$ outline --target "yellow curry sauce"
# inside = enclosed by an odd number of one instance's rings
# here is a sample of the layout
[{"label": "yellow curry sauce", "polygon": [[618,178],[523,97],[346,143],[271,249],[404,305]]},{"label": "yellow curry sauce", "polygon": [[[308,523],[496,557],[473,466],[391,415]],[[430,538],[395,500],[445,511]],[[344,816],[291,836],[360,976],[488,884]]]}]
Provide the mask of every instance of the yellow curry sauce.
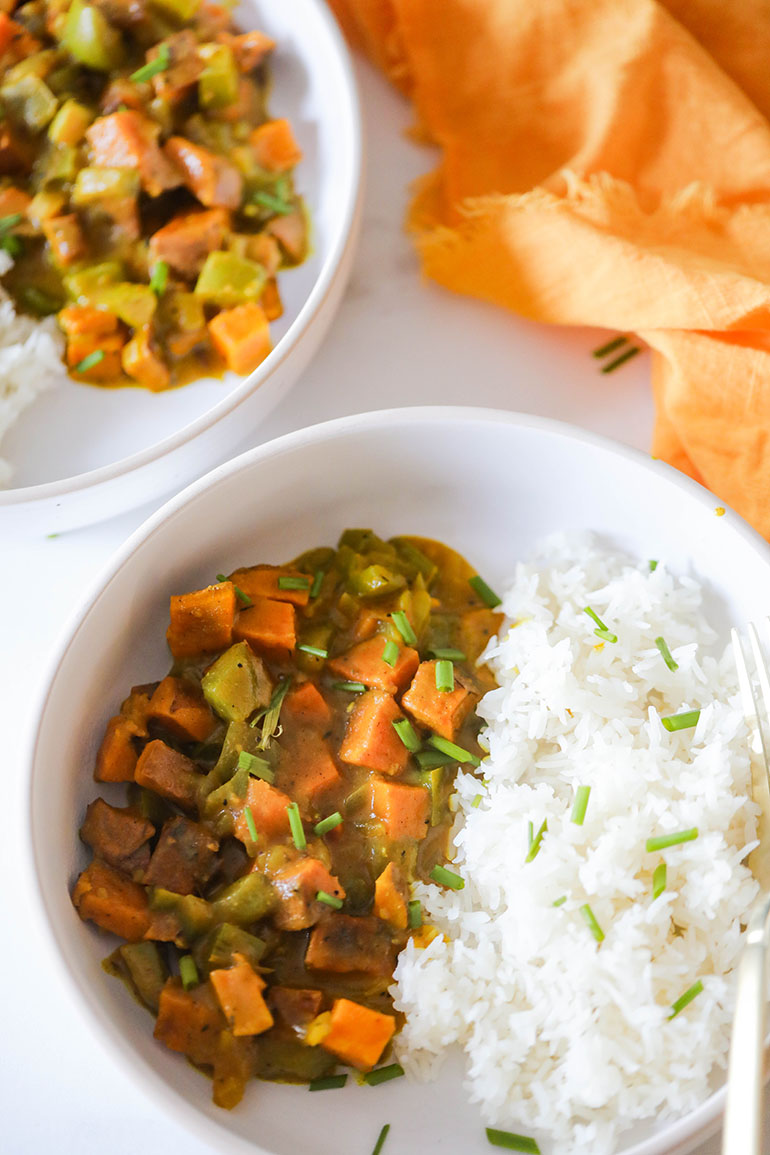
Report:
[{"label": "yellow curry sauce", "polygon": [[158,391],[225,368],[250,373],[271,350],[269,323],[283,313],[276,274],[304,259],[307,243],[304,211],[293,185],[293,169],[302,156],[287,120],[268,118],[268,62],[275,43],[261,31],[238,32],[227,7],[204,0],[86,0],[0,0],[0,245],[15,261],[3,282],[20,310],[39,316],[55,314],[66,339],[66,363],[77,379],[97,385],[136,384]]},{"label": "yellow curry sauce", "polygon": [[95,855],[74,886],[73,901],[81,916],[127,940],[108,962],[156,1016],[155,1037],[213,1075],[215,1103],[229,1108],[239,1101],[249,1077],[317,1083],[343,1064],[368,1073],[381,1060],[398,1025],[388,989],[398,953],[411,934],[425,935],[420,904],[410,894],[416,878],[456,887],[462,880],[443,865],[452,818],[449,802],[457,765],[478,766],[476,702],[495,683],[477,659],[499,624],[495,597],[458,553],[432,540],[404,537],[383,541],[369,530],[345,531],[336,549],[314,549],[285,566],[244,567],[203,590],[172,597],[168,641],[175,662],[161,682],[135,687],[109,725],[97,756],[96,780],[128,783],[128,806],[116,807],[99,798],[89,806],[81,834]]}]

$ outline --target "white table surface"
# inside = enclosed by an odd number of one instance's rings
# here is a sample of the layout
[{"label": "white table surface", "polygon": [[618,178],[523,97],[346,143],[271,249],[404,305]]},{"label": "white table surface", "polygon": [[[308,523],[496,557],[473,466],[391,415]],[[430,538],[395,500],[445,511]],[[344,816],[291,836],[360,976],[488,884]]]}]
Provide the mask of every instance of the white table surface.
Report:
[{"label": "white table surface", "polygon": [[[640,356],[611,377],[599,374],[590,354],[603,335],[534,325],[477,302],[451,295],[421,279],[414,252],[401,227],[410,182],[433,163],[429,152],[409,142],[403,134],[409,123],[409,109],[367,65],[358,64],[368,143],[367,189],[362,241],[350,284],[338,316],[314,364],[271,417],[241,448],[324,419],[384,407],[438,403],[485,405],[555,417],[646,449],[653,420],[647,356]],[[116,549],[152,510],[148,507],[116,520],[51,539],[0,542],[0,726],[3,735],[3,834],[0,853],[3,931],[0,958],[0,1148],[8,1155],[38,1155],[46,1150],[61,1155],[131,1155],[184,1150],[185,1155],[211,1155],[213,1149],[165,1118],[120,1072],[76,1012],[47,943],[39,939],[28,915],[32,885],[19,866],[21,840],[26,839],[26,772],[21,751],[31,720],[29,707],[56,640],[87,586]],[[711,1140],[697,1155],[717,1155],[718,1140]]]}]

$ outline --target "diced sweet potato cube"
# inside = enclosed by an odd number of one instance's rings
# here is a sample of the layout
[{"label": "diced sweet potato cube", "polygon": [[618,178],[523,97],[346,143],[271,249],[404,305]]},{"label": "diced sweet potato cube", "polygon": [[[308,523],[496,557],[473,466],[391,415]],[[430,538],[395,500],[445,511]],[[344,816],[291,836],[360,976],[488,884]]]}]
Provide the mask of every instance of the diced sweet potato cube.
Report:
[{"label": "diced sweet potato cube", "polygon": [[394,1016],[372,1010],[348,999],[340,998],[335,1000],[331,1012],[330,1029],[320,1043],[323,1048],[336,1056],[343,1062],[363,1071],[371,1070],[380,1058],[395,1032],[396,1025]]},{"label": "diced sweet potato cube", "polygon": [[160,994],[159,1009],[153,1036],[172,1050],[186,1055],[197,1063],[212,1064],[218,1048],[219,1036],[226,1024],[211,987],[207,984],[202,984],[189,991],[184,990],[179,978],[169,978]]},{"label": "diced sweet potato cube", "polygon": [[260,299],[260,304],[268,321],[273,321],[279,319],[283,314],[283,305],[277,283],[275,278],[270,278],[266,282],[262,295]]},{"label": "diced sweet potato cube", "polygon": [[26,214],[28,208],[31,202],[31,197],[24,191],[14,186],[9,186],[0,190],[0,217],[4,217],[19,214]]},{"label": "diced sweet potato cube", "polygon": [[205,589],[170,597],[170,623],[167,633],[168,646],[175,658],[191,657],[201,653],[210,653],[225,648],[231,644],[236,611],[236,596],[232,582],[222,582]]},{"label": "diced sweet potato cube", "polygon": [[216,36],[217,41],[228,45],[233,52],[238,68],[243,72],[251,72],[258,66],[275,47],[275,41],[262,32],[257,30],[235,35],[225,32],[221,32]]},{"label": "diced sweet potato cube", "polygon": [[297,143],[288,119],[282,118],[266,122],[252,131],[249,138],[257,163],[260,167],[272,172],[285,172],[293,168],[302,158],[302,152]]},{"label": "diced sweet potato cube", "polygon": [[229,213],[220,207],[211,210],[180,213],[152,235],[148,244],[151,262],[163,260],[174,270],[189,279],[197,277],[208,253],[221,248],[229,226]]},{"label": "diced sweet potato cube", "polygon": [[117,869],[131,874],[136,870],[144,870],[150,859],[149,839],[156,833],[153,824],[131,810],[113,807],[101,798],[97,798],[88,806],[85,819],[80,831],[80,836],[92,849],[96,857]]},{"label": "diced sweet potato cube", "polygon": [[268,1001],[278,1019],[303,1039],[309,1023],[320,1013],[323,998],[322,991],[309,988],[291,988],[280,986],[272,986],[268,993]]},{"label": "diced sweet potato cube", "polygon": [[268,320],[262,307],[254,301],[219,311],[209,324],[209,332],[214,346],[233,372],[243,375],[253,372],[265,359],[272,349]]},{"label": "diced sweet potato cube", "polygon": [[400,709],[391,695],[380,690],[369,690],[356,701],[352,714],[348,718],[346,733],[340,751],[340,756],[345,762],[392,775],[400,774],[406,767],[410,754],[392,724],[403,717]]},{"label": "diced sweet potato cube", "polygon": [[318,810],[327,791],[339,785],[340,775],[324,738],[317,730],[303,728],[286,731],[283,739],[279,772],[281,787],[299,804],[301,811]]},{"label": "diced sweet potato cube", "polygon": [[153,346],[150,325],[145,325],[135,331],[133,336],[125,345],[122,352],[121,363],[124,372],[142,385],[153,391],[161,391],[169,387],[170,381],[170,370],[163,357]]},{"label": "diced sweet potato cube", "polygon": [[[122,377],[122,353],[125,343],[125,335],[121,332],[114,332],[105,335],[83,334],[70,336],[67,341],[66,362],[76,376],[90,382],[110,382]],[[84,360],[93,354],[98,356],[91,364]],[[86,367],[80,368],[84,361]]]},{"label": "diced sweet potato cube", "polygon": [[110,719],[107,725],[105,734],[97,754],[94,775],[96,780],[106,782],[119,782],[132,781],[139,755],[134,742],[137,732],[136,726],[123,716],[118,715]]},{"label": "diced sweet potato cube", "polygon": [[[252,600],[263,597],[275,600],[289,602],[295,606],[302,607],[308,604],[312,578],[297,571],[282,567],[266,566],[256,566],[236,570],[230,579]],[[301,579],[304,584],[299,588],[282,588],[280,578]]]},{"label": "diced sweet potato cube", "polygon": [[271,878],[279,898],[279,905],[273,917],[276,926],[283,930],[302,930],[315,924],[330,908],[316,898],[321,892],[344,901],[345,891],[338,879],[331,874],[320,860],[312,857],[304,857],[279,871]]},{"label": "diced sweet potato cube", "polygon": [[240,961],[234,966],[224,969],[212,970],[209,976],[221,1008],[235,1037],[259,1034],[273,1027],[274,1021],[262,993],[266,984],[246,961]]},{"label": "diced sweet potato cube", "polygon": [[113,333],[118,331],[118,319],[116,315],[108,311],[90,306],[73,304],[65,307],[57,315],[58,322],[63,331],[69,336],[88,334],[100,336]]},{"label": "diced sweet potato cube", "polygon": [[191,760],[159,740],[154,740],[145,747],[137,762],[134,778],[137,784],[154,791],[184,809],[193,810],[197,804],[201,778]]},{"label": "diced sweet potato cube", "polygon": [[422,662],[409,688],[402,698],[402,705],[418,723],[429,728],[442,737],[451,740],[477,701],[478,695],[469,690],[455,677],[455,690],[444,692],[438,690],[436,684],[436,661]]},{"label": "diced sweet potato cube", "polygon": [[[259,778],[251,778],[249,782],[244,806],[250,806],[256,830],[259,834],[270,840],[288,835],[290,831],[287,809],[292,800],[286,794]],[[235,814],[234,827],[236,836],[248,845],[251,841],[245,816],[242,811]]]},{"label": "diced sweet potato cube", "polygon": [[157,886],[178,894],[190,894],[209,880],[216,864],[215,856],[220,844],[206,827],[180,816],[174,816],[165,822],[158,842],[143,878],[145,885]]},{"label": "diced sweet potato cube", "polygon": [[393,667],[383,660],[383,654],[388,640],[381,634],[354,645],[348,652],[329,661],[328,668],[343,679],[360,682],[370,688],[382,690],[393,695],[403,689],[412,678],[419,665],[419,653],[410,647],[400,647]]},{"label": "diced sweet potato cube", "polygon": [[86,254],[86,242],[76,213],[64,215],[53,217],[42,222],[42,230],[50,247],[51,254],[55,263],[61,267],[67,267]]},{"label": "diced sweet potato cube", "polygon": [[177,187],[184,181],[179,170],[158,146],[159,126],[138,111],[128,108],[97,119],[88,129],[85,135],[91,149],[91,161],[94,165],[112,168],[130,168],[138,171],[144,189],[152,196],[157,196],[166,189]]},{"label": "diced sweet potato cube", "polygon": [[181,678],[168,676],[159,683],[149,702],[147,716],[160,724],[173,736],[183,741],[203,742],[210,736],[217,724],[217,720],[200,690],[189,682]]},{"label": "diced sweet potato cube", "polygon": [[183,183],[205,207],[240,208],[243,184],[243,177],[237,168],[229,161],[181,136],[171,136],[165,144],[165,155],[181,174]]},{"label": "diced sweet potato cube", "polygon": [[95,922],[98,926],[131,942],[140,941],[149,927],[150,921],[147,896],[143,887],[135,883],[113,868],[97,858],[82,872],[74,888],[72,901],[82,919]]},{"label": "diced sweet potato cube", "polygon": [[425,837],[429,828],[430,814],[430,796],[428,790],[421,786],[412,786],[397,782],[377,778],[373,778],[371,784],[371,801],[373,816],[380,820],[388,837],[394,840],[410,838],[419,840]]},{"label": "diced sweet potato cube", "polygon": [[305,964],[309,968],[337,973],[349,973],[358,972],[376,975],[390,975],[395,958],[396,949],[392,942],[390,933],[381,920],[371,916],[355,917],[340,913],[332,913],[324,916],[311,933],[305,957]]},{"label": "diced sweet potato cube", "polygon": [[408,910],[407,906],[408,894],[407,887],[400,870],[393,862],[389,862],[386,868],[378,877],[375,884],[374,912],[378,917],[398,930],[406,930],[408,917]]},{"label": "diced sweet potato cube", "polygon": [[128,697],[122,702],[120,711],[122,716],[134,726],[139,737],[147,737],[148,731],[147,727],[149,704],[156,687],[155,683],[133,686]]},{"label": "diced sweet potato cube", "polygon": [[272,660],[280,662],[288,660],[296,645],[295,618],[294,607],[287,602],[261,598],[254,601],[252,606],[241,610],[235,623],[233,635],[236,640],[246,640],[254,651]]},{"label": "diced sweet potato cube", "polygon": [[285,727],[302,726],[312,727],[325,732],[331,723],[331,710],[315,683],[307,681],[291,690],[284,701],[282,709],[282,718]]}]

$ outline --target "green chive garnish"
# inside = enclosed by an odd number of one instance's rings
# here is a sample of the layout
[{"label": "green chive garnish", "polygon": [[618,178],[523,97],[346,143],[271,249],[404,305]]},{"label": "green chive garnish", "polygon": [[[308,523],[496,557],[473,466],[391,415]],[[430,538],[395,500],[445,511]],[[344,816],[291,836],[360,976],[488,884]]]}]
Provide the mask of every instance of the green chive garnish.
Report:
[{"label": "green chive garnish", "polygon": [[415,899],[409,901],[407,905],[408,911],[408,924],[411,929],[417,929],[421,927],[423,922],[422,915],[422,909],[420,900]]},{"label": "green chive garnish", "polygon": [[432,734],[428,741],[431,746],[447,755],[453,760],[462,763],[469,763],[474,766],[480,766],[480,760],[472,753],[442,737]]},{"label": "green chive garnish", "polygon": [[296,802],[291,802],[286,808],[291,832],[295,847],[299,850],[304,850],[307,845],[306,839],[298,806]]},{"label": "green chive garnish", "polygon": [[674,671],[678,669],[678,664],[672,656],[664,637],[660,636],[655,639],[655,644],[662,656],[665,663],[669,670]]},{"label": "green chive garnish", "polygon": [[406,1073],[399,1063],[391,1063],[393,1064],[373,1070],[364,1075],[363,1082],[372,1087],[402,1076]]},{"label": "green chive garnish", "polygon": [[317,597],[321,589],[325,575],[324,571],[319,569],[315,573],[312,585],[310,591],[310,598],[312,599]]},{"label": "green chive garnish", "polygon": [[454,661],[467,661],[467,656],[462,650],[451,648],[430,649],[430,654],[436,659]]},{"label": "green chive garnish", "polygon": [[336,1089],[344,1087],[347,1081],[347,1074],[337,1074],[316,1079],[311,1081],[308,1085],[308,1091],[321,1091],[331,1089]]},{"label": "green chive garnish", "polygon": [[471,803],[472,808],[478,808],[482,800],[482,794],[476,794],[473,799]]},{"label": "green chive garnish", "polygon": [[331,684],[331,688],[335,690],[357,693],[361,693],[365,692],[367,688],[363,683],[350,681],[336,681]]},{"label": "green chive garnish", "polygon": [[387,1136],[390,1129],[390,1124],[385,1124],[381,1130],[374,1148],[371,1155],[381,1155],[382,1150]]},{"label": "green chive garnish", "polygon": [[169,271],[169,266],[167,262],[163,260],[159,260],[153,267],[149,285],[150,289],[158,296],[162,296],[165,291],[167,283]]},{"label": "green chive garnish", "polygon": [[592,354],[594,358],[601,358],[606,356],[623,346],[628,340],[627,336],[620,335],[594,350]]},{"label": "green chive garnish", "polygon": [[534,1138],[510,1132],[486,1127],[486,1133],[487,1139],[491,1145],[515,1151],[527,1153],[527,1155],[540,1155],[540,1149]]},{"label": "green chive garnish", "polygon": [[579,912],[583,918],[596,941],[600,943],[606,938],[594,915],[589,904],[586,903],[579,907]]},{"label": "green chive garnish", "polygon": [[341,813],[337,811],[318,822],[314,827],[315,834],[319,836],[323,836],[340,825],[343,821]]},{"label": "green chive garnish", "polygon": [[490,608],[495,608],[500,605],[502,600],[487,584],[479,575],[476,575],[468,580],[469,584],[486,605]]},{"label": "green chive garnish", "polygon": [[290,201],[282,199],[264,190],[259,190],[254,192],[251,198],[252,202],[272,213],[279,215],[288,215],[294,210],[294,204]]},{"label": "green chive garnish", "polygon": [[532,825],[530,822],[530,845],[528,853],[525,859],[525,863],[531,862],[537,855],[540,849],[543,837],[547,830],[547,820],[544,820],[534,837],[532,837]]},{"label": "green chive garnish", "polygon": [[668,1016],[669,1021],[675,1017],[704,990],[702,980],[699,979],[672,1004],[672,1012]]},{"label": "green chive garnish", "polygon": [[415,755],[416,759],[422,770],[426,770],[433,769],[450,764],[456,760],[447,754],[435,749],[420,751]]},{"label": "green chive garnish", "polygon": [[697,726],[701,711],[699,710],[688,711],[678,714],[660,718],[665,729],[669,732],[673,732]]},{"label": "green chive garnish", "polygon": [[382,660],[391,667],[394,667],[399,655],[399,649],[397,644],[392,641],[388,641],[383,649]]},{"label": "green chive garnish", "polygon": [[287,677],[278,684],[274,691],[268,707],[258,712],[255,718],[249,723],[251,727],[255,727],[261,719],[262,727],[258,748],[265,750],[278,729],[280,714],[283,702],[291,687],[292,681],[291,677]]},{"label": "green chive garnish", "polygon": [[161,43],[157,57],[150,61],[130,75],[129,79],[133,82],[138,83],[142,83],[150,80],[161,72],[166,70],[170,63],[170,52],[167,44]]},{"label": "green chive garnish", "polygon": [[570,819],[572,823],[579,825],[583,824],[591,790],[591,786],[578,786],[576,793]]},{"label": "green chive garnish", "polygon": [[414,753],[419,750],[421,743],[411,724],[408,719],[402,718],[392,722],[393,727],[403,744],[410,752]]},{"label": "green chive garnish", "polygon": [[195,962],[191,955],[183,955],[179,961],[179,972],[184,990],[188,990],[199,984],[199,978]]},{"label": "green chive garnish", "polygon": [[665,862],[656,865],[653,875],[653,881],[652,896],[654,900],[665,891],[667,883],[667,867]]},{"label": "green chive garnish", "polygon": [[337,897],[332,895],[325,891],[319,890],[316,896],[316,900],[336,910],[342,909],[343,904],[343,900]]},{"label": "green chive garnish", "polygon": [[417,645],[417,637],[407,616],[404,611],[397,611],[391,614],[394,623],[405,644],[413,647]]},{"label": "green chive garnish", "polygon": [[436,689],[440,692],[444,693],[453,691],[455,687],[454,676],[454,668],[452,662],[446,659],[441,659],[436,661],[435,670],[435,679]]},{"label": "green chive garnish", "polygon": [[0,217],[0,235],[4,234],[21,222],[23,219],[24,214],[20,213],[15,213]]},{"label": "green chive garnish", "polygon": [[82,359],[75,367],[75,373],[84,373],[99,364],[105,358],[105,352],[102,350],[95,350]]},{"label": "green chive garnish", "polygon": [[292,576],[288,575],[279,576],[277,584],[279,589],[286,590],[305,590],[311,588],[311,581],[309,577]]},{"label": "green chive garnish", "polygon": [[605,623],[600,618],[590,606],[586,606],[583,611],[594,620],[597,626],[593,633],[602,640],[612,643],[617,643],[617,636],[609,630]]},{"label": "green chive garnish", "polygon": [[[253,601],[241,588],[233,583],[234,591],[238,600],[242,603],[244,607],[249,607],[253,606]],[[231,581],[225,574],[220,573],[216,575],[217,581],[221,583]]]},{"label": "green chive garnish", "polygon": [[454,890],[462,890],[465,884],[462,877],[440,865],[436,865],[432,870],[429,877],[435,882]]},{"label": "green chive garnish", "polygon": [[648,565],[649,563],[649,570],[652,574],[657,568],[659,563],[657,559],[650,559]]},{"label": "green chive garnish", "polygon": [[608,364],[601,367],[601,374],[607,374],[612,372],[642,351],[640,347],[633,346],[625,351],[618,357]]},{"label": "green chive garnish", "polygon": [[685,830],[666,835],[659,836],[650,838],[646,841],[645,848],[648,853],[656,852],[690,841],[695,840],[698,836],[698,828],[691,828]]},{"label": "green chive garnish", "polygon": [[246,769],[250,774],[263,780],[272,785],[275,780],[275,774],[267,761],[256,756],[244,750],[239,753],[237,765],[237,769]]},{"label": "green chive garnish", "polygon": [[255,844],[258,840],[258,833],[255,824],[252,810],[250,805],[246,805],[243,812],[248,830],[249,836]]},{"label": "green chive garnish", "polygon": [[305,653],[324,659],[328,658],[328,650],[305,644],[299,644],[297,649]]},{"label": "green chive garnish", "polygon": [[552,903],[552,906],[556,908],[562,906],[567,900],[567,895],[561,896]]},{"label": "green chive garnish", "polygon": [[528,847],[531,847],[534,839],[534,827],[533,823],[530,819],[528,822]]}]

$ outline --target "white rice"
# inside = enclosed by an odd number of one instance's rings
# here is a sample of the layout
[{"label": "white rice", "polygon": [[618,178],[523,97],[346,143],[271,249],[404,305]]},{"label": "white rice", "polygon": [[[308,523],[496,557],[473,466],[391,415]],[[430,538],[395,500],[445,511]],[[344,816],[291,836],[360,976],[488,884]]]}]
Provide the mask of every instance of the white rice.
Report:
[{"label": "white rice", "polygon": [[[428,885],[415,888],[429,920],[443,933],[422,950],[410,943],[400,956],[395,976],[396,1006],[408,1016],[397,1045],[400,1062],[418,1079],[434,1076],[448,1048],[457,1043],[465,1051],[467,1088],[488,1124],[537,1136],[544,1152],[603,1154],[615,1149],[618,1134],[634,1120],[683,1114],[709,1095],[714,1071],[726,1064],[732,1011],[731,973],[740,948],[741,924],[759,889],[744,862],[754,843],[756,808],[749,795],[748,745],[731,656],[708,656],[716,637],[703,616],[698,583],[607,552],[584,537],[549,541],[545,558],[520,566],[503,602],[507,625],[485,654],[500,686],[480,703],[489,753],[481,768],[486,787],[471,772],[458,775],[454,867],[466,882],[459,892]],[[698,838],[659,853],[645,853],[647,838],[697,826]],[[659,717],[699,708],[698,727],[668,734]],[[578,785],[592,787],[584,825],[569,821]],[[590,605],[619,639],[601,646],[585,607]],[[671,1021],[672,1004],[700,978],[704,990]],[[546,819],[548,828],[536,857],[526,864],[530,821],[536,832]],[[578,909],[587,902],[607,937],[598,945]],[[667,863],[667,890],[652,900],[652,870]],[[662,634],[680,668],[670,672],[654,642]]]},{"label": "white rice", "polygon": [[[39,320],[15,312],[13,301],[0,285],[0,441],[23,412],[40,394],[67,379],[67,372],[62,361],[64,341],[55,319],[51,317]],[[9,484],[13,471],[9,462],[0,457],[0,488]],[[9,271],[13,263],[9,254],[0,249],[0,277]]]}]

